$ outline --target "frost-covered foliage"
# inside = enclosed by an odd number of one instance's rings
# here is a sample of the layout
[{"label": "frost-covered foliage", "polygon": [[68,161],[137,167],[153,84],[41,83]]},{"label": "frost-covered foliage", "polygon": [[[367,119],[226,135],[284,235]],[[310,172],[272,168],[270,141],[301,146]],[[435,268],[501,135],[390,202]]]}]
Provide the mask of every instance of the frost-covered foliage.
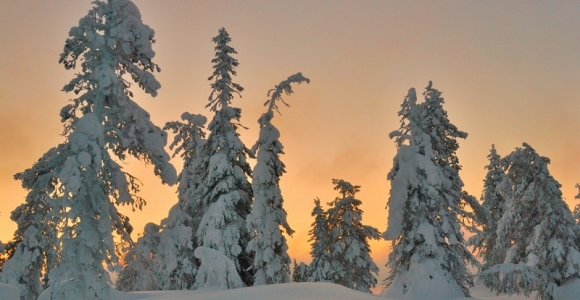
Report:
[{"label": "frost-covered foliage", "polygon": [[[574,209],[574,216],[576,223],[575,230],[576,236],[576,240],[575,242],[578,249],[580,249],[580,204],[577,204]],[[579,193],[575,197],[575,199],[580,199],[580,184],[578,184],[574,187],[578,188]]]},{"label": "frost-covered foliage", "polygon": [[[178,197],[178,201],[182,209],[193,218],[202,218],[197,210],[201,203],[199,197],[198,188],[202,182],[200,177],[206,170],[202,169],[204,158],[201,156],[203,152],[203,148],[206,142],[205,137],[204,126],[208,120],[204,115],[192,114],[186,112],[181,115],[182,121],[167,122],[164,128],[166,130],[171,130],[175,135],[174,140],[170,145],[170,149],[174,150],[174,156],[179,154],[183,160],[183,168],[179,176]],[[199,223],[198,219],[195,224]]]},{"label": "frost-covered foliage", "polygon": [[11,219],[18,224],[12,241],[6,243],[6,255],[8,259],[5,263],[0,274],[2,282],[8,282],[21,288],[23,300],[36,299],[42,291],[43,279],[46,284],[46,273],[55,265],[56,251],[57,224],[51,215],[52,208],[50,202],[51,195],[56,191],[58,183],[56,179],[66,157],[60,155],[65,152],[65,145],[59,145],[46,153],[30,168],[14,176],[16,180],[20,180],[23,188],[28,191],[25,202],[12,212]]},{"label": "frost-covered foliage", "polygon": [[[430,135],[434,154],[434,162],[439,165],[444,174],[451,182],[451,194],[453,198],[449,205],[457,213],[459,221],[464,225],[466,229],[472,232],[479,231],[473,226],[476,221],[476,214],[481,213],[480,205],[475,198],[463,190],[464,184],[459,175],[461,168],[456,152],[460,148],[457,139],[467,139],[468,133],[459,130],[449,119],[446,111],[443,106],[445,102],[440,91],[432,87],[432,81],[431,80],[423,93],[424,101],[420,105],[421,113],[423,117],[422,127],[422,131]],[[466,209],[468,206],[470,210]]]},{"label": "frost-covered foliage", "polygon": [[231,40],[226,30],[222,28],[213,40],[216,44],[215,51],[215,57],[212,61],[215,70],[208,80],[213,80],[212,89],[207,106],[215,113],[213,119],[208,126],[209,133],[207,141],[202,148],[200,154],[202,158],[200,179],[202,188],[198,190],[200,202],[199,208],[203,215],[196,236],[198,245],[203,246],[217,250],[233,261],[242,279],[246,285],[252,285],[253,281],[252,263],[253,259],[250,253],[246,251],[247,245],[251,238],[246,228],[246,219],[251,210],[252,202],[252,189],[248,179],[252,171],[247,161],[247,156],[251,156],[251,152],[242,142],[237,131],[241,125],[234,121],[239,121],[241,114],[241,109],[230,106],[234,94],[239,94],[243,89],[240,85],[232,82],[231,75],[236,75],[235,68],[240,63],[230,55],[238,53],[228,44]]},{"label": "frost-covered foliage", "polygon": [[[481,231],[470,238],[468,243],[474,247],[474,251],[480,255],[483,260],[480,270],[484,271],[495,265],[503,262],[505,256],[505,252],[501,252],[495,246],[497,238],[497,226],[504,213],[505,207],[505,200],[497,189],[506,178],[505,173],[501,164],[501,158],[493,145],[488,156],[489,164],[484,168],[488,171],[484,180],[484,186],[481,198],[481,207],[483,212],[477,216],[478,224],[482,227]],[[480,278],[485,286],[491,286],[493,282],[499,280],[497,273],[491,273]]]},{"label": "frost-covered foliage", "polygon": [[210,288],[231,289],[245,286],[244,285],[233,262],[220,252],[207,247],[200,246],[194,250],[195,257],[201,261],[196,277],[195,288],[199,289],[206,288]]},{"label": "frost-covered foliage", "polygon": [[[442,290],[461,291],[453,297],[469,296],[468,286],[473,284],[464,262],[473,260],[471,253],[467,250],[460,227],[456,207],[458,193],[453,188],[453,183],[436,160],[436,154],[431,143],[431,135],[423,131],[427,111],[422,110],[416,103],[417,99],[415,89],[411,88],[406,96],[399,115],[404,116],[402,130],[391,132],[390,137],[396,137],[399,147],[393,163],[393,168],[387,178],[392,182],[388,205],[389,213],[387,231],[382,235],[385,239],[393,241],[393,249],[387,264],[391,271],[385,282],[387,288],[383,295],[402,296],[406,299],[425,287],[444,283],[448,286]],[[432,266],[432,272],[419,272],[423,267]],[[432,298],[437,299],[444,295],[432,294]],[[410,130],[404,130],[406,125]]]},{"label": "frost-covered foliage", "polygon": [[44,259],[43,250],[38,240],[44,238],[35,226],[31,226],[24,232],[23,239],[16,248],[12,257],[6,261],[0,274],[0,282],[9,284],[19,288],[22,299],[37,299],[39,295],[43,290],[41,280],[44,269]]},{"label": "frost-covered foliage", "polygon": [[113,232],[117,232],[123,241],[129,240],[130,227],[127,219],[120,215],[109,197],[115,195],[114,187],[127,187],[119,184],[119,177],[125,179],[124,174],[120,172],[120,166],[113,161],[104,149],[104,128],[94,113],[87,113],[75,123],[74,130],[69,136],[62,155],[67,158],[56,178],[60,183],[51,202],[52,208],[51,214],[53,219],[59,220],[60,235],[57,241],[58,257],[55,267],[48,272],[53,297],[57,299],[110,299],[108,292],[111,284],[108,272],[104,269],[103,264],[107,265],[111,272],[118,264],[118,252],[117,245],[113,238]]},{"label": "frost-covered foliage", "polygon": [[502,264],[490,268],[486,273],[498,272],[502,275],[490,285],[493,289],[503,293],[523,293],[528,296],[531,291],[538,290],[538,298],[546,300],[553,300],[556,288],[572,278],[578,277],[580,273],[580,254],[575,243],[574,217],[562,197],[561,186],[550,174],[548,170],[549,159],[541,156],[529,145],[524,143],[522,148],[518,148],[502,160],[506,176],[500,187],[501,194],[506,200],[503,217],[498,222],[495,251],[506,254]]},{"label": "frost-covered foliage", "polygon": [[247,217],[247,228],[252,238],[248,245],[248,251],[252,252],[254,256],[253,266],[254,270],[254,285],[285,283],[290,282],[290,258],[287,252],[288,246],[282,231],[291,236],[293,232],[286,220],[286,212],[283,207],[283,199],[279,184],[280,178],[285,172],[285,166],[279,156],[283,154],[283,146],[279,140],[280,132],[271,122],[274,115],[274,110],[278,110],[277,100],[287,105],[282,98],[282,94],[290,95],[293,93],[291,83],[309,82],[308,78],[303,77],[301,73],[296,73],[277,85],[267,93],[271,98],[264,104],[268,106],[267,112],[263,114],[258,121],[260,126],[259,139],[252,148],[252,152],[257,154],[257,162],[253,170],[252,188],[254,197],[252,211]]},{"label": "frost-covered foliage", "polygon": [[456,126],[452,124],[448,118],[447,113],[443,107],[444,99],[441,95],[442,93],[432,87],[432,83],[430,80],[428,85],[423,93],[424,98],[424,102],[420,104],[421,108],[422,122],[422,131],[430,136],[433,149],[435,163],[439,165],[446,177],[452,179],[452,189],[460,191],[463,186],[463,182],[459,177],[458,172],[461,168],[456,152],[460,148],[456,138],[466,139],[468,134],[459,130]]},{"label": "frost-covered foliage", "polygon": [[203,129],[207,119],[203,116],[184,112],[181,117],[183,122],[176,121],[166,123],[164,130],[172,130],[175,135],[174,140],[169,147],[175,150],[174,155],[180,154],[184,162],[183,169],[179,175],[178,198],[178,203],[171,208],[169,215],[162,223],[161,242],[157,256],[159,263],[158,275],[162,289],[189,289],[193,287],[198,265],[192,251],[198,246],[195,234],[198,228],[203,212],[200,208],[201,203],[198,189],[201,183],[202,165],[202,149],[206,141]]},{"label": "frost-covered foliage", "polygon": [[334,189],[340,193],[340,197],[337,197],[333,202],[329,203],[328,218],[330,241],[329,248],[331,252],[332,262],[338,262],[339,268],[332,277],[333,282],[350,288],[364,292],[370,292],[370,289],[375,287],[377,282],[376,276],[379,270],[377,266],[373,261],[370,255],[371,250],[368,241],[372,239],[378,240],[380,236],[379,232],[376,228],[362,224],[362,215],[363,211],[360,209],[361,201],[355,198],[356,194],[360,189],[360,186],[353,185],[341,179],[333,179]]},{"label": "frost-covered foliage", "polygon": [[124,254],[123,261],[124,266],[123,270],[119,272],[117,280],[115,284],[116,289],[127,292],[132,291],[143,291],[160,289],[160,281],[164,278],[159,278],[158,273],[159,267],[159,263],[157,259],[157,253],[161,241],[159,232],[160,226],[153,223],[148,223],[144,229],[143,236],[139,238],[135,244]]},{"label": "frost-covered foliage", "polygon": [[315,206],[311,214],[315,219],[311,226],[312,227],[309,232],[311,245],[311,249],[310,253],[312,257],[312,261],[309,266],[309,275],[308,282],[330,282],[333,275],[333,266],[331,265],[332,261],[330,253],[330,236],[327,211],[323,209],[318,198],[314,199]]},{"label": "frost-covered foliage", "polygon": [[78,119],[78,114],[94,113],[104,128],[104,147],[111,150],[119,159],[124,159],[127,153],[154,165],[155,174],[160,176],[163,181],[172,185],[177,181],[175,168],[169,163],[169,156],[164,150],[167,140],[167,134],[151,122],[149,114],[131,99],[130,83],[126,77],[130,77],[146,93],[156,96],[160,85],[152,73],[161,70],[152,60],[156,53],[151,48],[154,41],[154,30],[141,22],[141,15],[135,4],[129,0],[98,0],[93,2],[94,6],[87,15],[79,20],[79,25],[71,28],[59,61],[68,69],[76,69],[77,63],[81,61],[81,70],[70,83],[64,86],[63,91],[72,92],[77,96],[72,103],[62,108],[60,115],[66,124],[65,134],[73,130]]},{"label": "frost-covered foliage", "polygon": [[297,264],[296,260],[293,261],[292,282],[307,282],[309,277],[310,277],[309,269],[308,265],[303,262],[300,262],[300,264]]},{"label": "frost-covered foliage", "polygon": [[[430,80],[428,85],[423,93],[424,101],[416,104],[422,117],[421,130],[430,136],[434,155],[434,162],[440,167],[444,174],[451,182],[450,194],[453,198],[449,203],[452,209],[457,213],[459,221],[470,231],[477,232],[477,229],[473,226],[475,221],[475,214],[481,211],[479,204],[475,198],[463,190],[464,184],[459,175],[461,168],[456,152],[459,149],[458,138],[466,139],[468,135],[466,132],[461,131],[449,120],[447,112],[443,106],[445,102],[441,92],[433,87]],[[402,110],[397,114],[402,117],[399,132],[403,134],[395,138],[397,146],[403,145],[405,139],[403,135],[411,134],[411,126],[409,122],[404,119],[408,119],[410,111],[409,107],[402,107]],[[470,206],[471,210],[466,210],[466,206]]]},{"label": "frost-covered foliage", "polygon": [[192,217],[185,212],[178,202],[171,209],[167,218],[162,221],[162,230],[159,236],[160,240],[157,250],[156,259],[158,263],[157,275],[160,288],[166,290],[179,290],[190,289],[193,287],[197,270],[197,263],[193,254],[195,239],[194,234],[197,227],[192,224]]},{"label": "frost-covered foliage", "polygon": [[[23,237],[22,254],[32,250],[33,245],[39,244],[45,265],[43,272],[48,274],[52,297],[59,299],[110,299],[110,280],[104,264],[112,271],[118,267],[119,246],[130,240],[131,227],[127,218],[118,212],[115,205],[128,204],[138,208],[144,205],[144,200],[134,195],[140,188],[133,177],[125,173],[109,152],[123,161],[127,154],[154,164],[156,173],[166,184],[176,183],[176,173],[165,150],[166,133],[151,123],[149,114],[131,100],[129,77],[142,89],[155,96],[159,85],[151,72],[159,69],[151,60],[155,53],[151,50],[153,31],[141,22],[141,16],[135,4],[128,0],[97,1],[87,15],[79,20],[79,25],[71,29],[59,61],[67,69],[75,69],[80,60],[80,71],[62,90],[73,93],[78,97],[60,111],[60,115],[65,125],[66,142],[51,150],[31,169],[17,175],[29,192],[26,203],[15,212],[19,219],[26,220],[27,211],[44,204],[33,223],[19,227],[20,233],[31,232],[29,237]],[[120,240],[113,241],[113,232],[120,236]],[[43,226],[51,226],[49,231]],[[50,239],[46,243],[41,239]],[[46,235],[39,239],[38,235]]]}]

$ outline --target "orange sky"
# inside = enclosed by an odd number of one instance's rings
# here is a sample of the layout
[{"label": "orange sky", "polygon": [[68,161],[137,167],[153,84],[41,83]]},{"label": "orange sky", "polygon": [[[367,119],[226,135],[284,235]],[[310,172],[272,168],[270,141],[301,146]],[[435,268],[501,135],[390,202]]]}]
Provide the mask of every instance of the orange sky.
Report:
[{"label": "orange sky", "polygon": [[[241,132],[241,139],[250,147],[257,138],[257,119],[262,113],[267,90],[290,75],[300,71],[311,80],[311,84],[296,86],[294,96],[284,98],[292,107],[282,109],[273,121],[280,131],[286,154],[282,159],[288,170],[281,183],[290,225],[297,232],[289,239],[290,255],[300,261],[309,261],[308,234],[314,197],[328,203],[336,196],[331,183],[331,178],[340,178],[362,186],[359,197],[363,202],[363,222],[385,231],[389,183],[386,179],[396,149],[387,134],[399,126],[397,111],[408,89],[414,87],[421,91],[430,79],[443,94],[451,121],[470,136],[460,142],[459,158],[463,168],[461,174],[468,192],[479,197],[490,147],[493,142],[501,155],[506,155],[525,140],[542,155],[551,158],[550,172],[563,186],[564,196],[572,207],[576,204],[574,184],[580,181],[580,117],[580,1],[496,1],[247,1],[135,0],[145,23],[156,31],[155,59],[163,71],[156,75],[162,86],[156,99],[137,92],[135,100],[149,112],[157,126],[178,118],[185,111],[213,116],[204,108],[210,91],[207,77],[212,73],[213,44],[210,39],[224,26],[231,35],[240,65],[234,81],[246,88],[241,97],[234,99],[233,106],[242,108],[242,124],[250,128]],[[89,0],[18,1],[0,0],[0,129],[0,240],[9,240],[16,226],[9,219],[10,212],[24,200],[25,192],[11,176],[29,167],[46,151],[63,140],[59,112],[72,96],[59,91],[74,76],[57,62],[69,30],[92,7]],[[163,186],[141,162],[130,160],[123,166],[143,181],[142,195],[149,203],[142,211],[133,213],[124,208],[139,234],[147,222],[159,222],[176,201],[175,187]],[[381,268],[386,262],[389,242],[372,242],[374,260]],[[180,170],[182,162],[174,159],[175,166]]]}]

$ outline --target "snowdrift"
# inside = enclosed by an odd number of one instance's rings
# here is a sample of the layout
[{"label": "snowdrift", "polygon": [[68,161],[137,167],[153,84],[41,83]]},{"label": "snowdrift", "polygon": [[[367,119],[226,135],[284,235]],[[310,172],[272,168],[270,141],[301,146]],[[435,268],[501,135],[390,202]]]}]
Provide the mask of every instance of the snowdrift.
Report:
[{"label": "snowdrift", "polygon": [[[294,283],[248,287],[228,290],[208,289],[185,291],[152,291],[127,293],[113,290],[111,294],[114,300],[209,300],[332,300],[398,300],[394,298],[385,298],[375,295],[355,291],[342,286],[330,283],[314,282],[310,283]],[[470,290],[473,298],[466,298],[462,297],[446,299],[444,300],[530,300],[535,299],[535,293],[531,294],[529,298],[522,295],[496,295],[483,286],[476,286]],[[580,280],[575,279],[568,282],[557,289],[556,294],[558,300],[575,300],[580,293]],[[7,294],[2,294],[9,290],[17,290],[17,288],[0,284],[0,300],[19,300],[19,296]],[[48,295],[44,292],[39,299],[48,299]],[[428,297],[426,298],[416,298],[411,300],[420,300],[433,299]]]},{"label": "snowdrift", "polygon": [[388,289],[384,290],[381,294],[382,297],[395,299],[408,300],[422,299],[439,300],[445,300],[465,297],[460,287],[457,283],[447,272],[443,271],[439,265],[437,260],[433,259],[425,258],[422,263],[411,264],[410,269],[406,272],[401,273],[395,277],[394,281]]},{"label": "snowdrift", "polygon": [[10,300],[20,300],[20,290],[19,288],[12,285],[0,283],[0,299],[5,300],[3,299]]},{"label": "snowdrift", "polygon": [[274,299],[279,300],[371,300],[385,299],[377,296],[352,290],[342,286],[330,283],[292,283],[272,285],[266,285],[228,290],[209,290],[211,289],[188,291],[160,291],[125,293],[116,293],[116,300],[138,300],[142,299],[153,300],[189,300],[193,299],[200,300],[270,300]]}]

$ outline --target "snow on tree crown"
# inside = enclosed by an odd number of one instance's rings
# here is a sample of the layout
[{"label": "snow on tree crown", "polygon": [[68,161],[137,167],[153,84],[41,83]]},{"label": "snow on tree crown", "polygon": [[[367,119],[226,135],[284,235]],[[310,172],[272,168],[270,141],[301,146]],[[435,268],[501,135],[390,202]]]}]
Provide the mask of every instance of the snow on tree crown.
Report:
[{"label": "snow on tree crown", "polygon": [[227,44],[232,40],[225,28],[221,28],[217,36],[212,39],[215,44],[215,58],[211,61],[214,65],[214,72],[207,80],[215,80],[211,85],[212,91],[208,99],[209,103],[205,106],[210,108],[211,111],[217,111],[219,105],[224,108],[230,104],[234,93],[238,94],[241,98],[240,92],[243,92],[243,87],[236,83],[232,82],[232,75],[237,75],[235,69],[240,63],[230,55],[238,53],[231,47]]}]

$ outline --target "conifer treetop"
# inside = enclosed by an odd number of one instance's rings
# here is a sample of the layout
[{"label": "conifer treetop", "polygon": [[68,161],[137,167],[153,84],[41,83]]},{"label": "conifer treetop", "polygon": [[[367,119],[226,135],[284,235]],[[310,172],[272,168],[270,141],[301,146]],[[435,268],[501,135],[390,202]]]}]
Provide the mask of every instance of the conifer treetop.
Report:
[{"label": "conifer treetop", "polygon": [[231,54],[237,54],[234,48],[228,45],[231,39],[226,29],[222,27],[219,31],[218,35],[211,40],[215,43],[215,57],[212,61],[214,70],[212,75],[207,80],[215,80],[211,85],[212,91],[208,99],[209,103],[205,106],[210,108],[211,111],[217,111],[219,107],[224,108],[228,107],[235,93],[241,97],[240,93],[244,90],[242,86],[236,83],[232,82],[232,76],[238,75],[235,68],[239,66],[238,60],[232,57]]},{"label": "conifer treetop", "polygon": [[274,110],[279,112],[279,108],[275,101],[281,101],[285,106],[289,107],[289,104],[284,101],[281,94],[291,95],[293,92],[291,85],[291,83],[295,83],[300,84],[304,82],[310,83],[310,79],[303,76],[301,72],[299,72],[290,76],[285,80],[276,85],[275,88],[268,91],[268,96],[272,97],[263,104],[268,106],[268,111]]},{"label": "conifer treetop", "polygon": [[334,190],[337,190],[341,194],[343,198],[348,197],[346,196],[354,197],[356,193],[360,191],[361,186],[357,185],[353,185],[349,182],[345,181],[341,179],[332,179],[332,182],[334,186]]},{"label": "conifer treetop", "polygon": [[207,121],[206,117],[200,114],[192,114],[188,112],[184,112],[181,116],[182,122],[177,121],[167,122],[163,129],[166,130],[172,130],[175,135],[173,142],[169,145],[169,149],[174,150],[173,158],[178,154],[184,159],[184,162],[190,161],[194,155],[197,147],[205,137],[205,133],[203,129]]},{"label": "conifer treetop", "polygon": [[268,106],[268,109],[258,120],[261,129],[259,138],[255,145],[251,148],[251,153],[255,153],[263,145],[277,143],[279,148],[276,152],[282,153],[282,145],[277,140],[279,137],[279,132],[270,122],[274,116],[273,111],[280,113],[277,101],[282,102],[285,106],[289,107],[289,104],[284,101],[282,97],[283,94],[290,96],[293,92],[291,84],[294,83],[300,84],[304,82],[310,83],[310,79],[306,78],[300,72],[290,76],[285,80],[281,81],[274,89],[269,90],[267,94],[270,98],[264,104],[264,106]]}]

